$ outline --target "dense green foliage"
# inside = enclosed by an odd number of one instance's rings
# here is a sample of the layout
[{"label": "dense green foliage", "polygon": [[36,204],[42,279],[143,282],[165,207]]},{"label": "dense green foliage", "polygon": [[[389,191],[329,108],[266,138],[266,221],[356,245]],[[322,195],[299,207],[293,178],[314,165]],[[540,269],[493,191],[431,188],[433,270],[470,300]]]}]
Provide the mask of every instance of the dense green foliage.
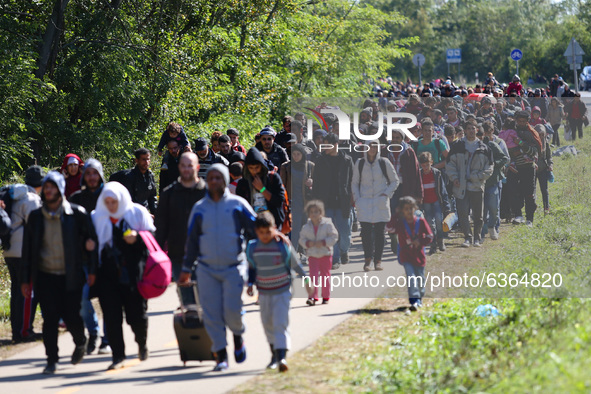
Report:
[{"label": "dense green foliage", "polygon": [[[563,55],[572,37],[576,38],[586,53],[583,59],[583,65],[591,65],[591,2],[570,0],[557,1],[547,0],[403,0],[375,0],[376,7],[383,9],[396,9],[409,19],[403,30],[392,26],[393,37],[418,36],[420,41],[411,47],[413,53],[424,53],[427,62],[422,70],[424,79],[444,77],[447,72],[445,48],[462,48],[461,76],[472,82],[477,71],[481,82],[485,79],[487,72],[493,72],[500,81],[507,82],[515,72],[515,63],[510,57],[511,49],[518,48],[523,51],[523,59],[519,62],[520,74],[524,82],[529,76],[542,75],[549,79],[555,72],[561,75],[568,81],[573,81],[573,75]],[[392,75],[401,79],[409,77],[418,83],[418,71],[408,57],[396,63],[396,68],[391,70]],[[458,64],[452,64],[450,72],[458,80]]]},{"label": "dense green foliage", "polygon": [[380,11],[369,4],[339,0],[320,1],[272,0],[225,1],[199,0],[84,0],[73,2],[66,0],[41,1],[11,0],[0,5],[0,117],[0,178],[5,179],[35,159],[44,166],[55,167],[66,153],[73,151],[87,157],[93,154],[112,168],[127,166],[134,146],[154,148],[167,121],[174,120],[184,125],[190,138],[233,126],[245,133],[243,140],[272,120],[276,126],[287,110],[288,100],[298,95],[357,94],[367,90],[362,79],[383,75],[396,59],[410,52],[402,47],[417,40],[404,38],[393,40],[385,25],[404,23],[403,18],[393,11]]}]

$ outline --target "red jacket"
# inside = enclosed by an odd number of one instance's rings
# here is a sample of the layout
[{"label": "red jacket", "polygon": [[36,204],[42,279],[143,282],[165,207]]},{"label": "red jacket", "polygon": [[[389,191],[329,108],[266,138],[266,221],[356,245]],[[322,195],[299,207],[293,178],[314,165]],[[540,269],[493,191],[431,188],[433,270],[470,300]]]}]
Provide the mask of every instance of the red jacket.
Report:
[{"label": "red jacket", "polygon": [[[423,248],[430,245],[433,240],[433,234],[430,227],[424,217],[420,217],[414,216],[415,224],[409,224],[397,215],[393,215],[391,220],[386,227],[394,228],[398,238],[399,251],[398,252],[398,262],[401,264],[406,263],[410,263],[415,266],[425,267],[426,263],[426,256]],[[421,246],[418,248],[411,244],[414,239],[418,239]],[[417,219],[419,223],[418,231],[415,233]]]},{"label": "red jacket", "polygon": [[[84,163],[76,154],[71,153],[66,155],[63,161],[61,168],[62,173],[66,179],[66,193],[65,197],[68,198],[75,192],[81,189],[81,185],[82,171]],[[67,162],[70,157],[73,157],[77,159],[79,163],[79,170],[77,175],[73,176],[69,176],[67,170]]]},{"label": "red jacket", "polygon": [[508,87],[507,90],[507,94],[509,95],[514,91],[518,94],[516,95],[521,95],[522,91],[523,91],[523,87],[520,82],[511,82]]}]

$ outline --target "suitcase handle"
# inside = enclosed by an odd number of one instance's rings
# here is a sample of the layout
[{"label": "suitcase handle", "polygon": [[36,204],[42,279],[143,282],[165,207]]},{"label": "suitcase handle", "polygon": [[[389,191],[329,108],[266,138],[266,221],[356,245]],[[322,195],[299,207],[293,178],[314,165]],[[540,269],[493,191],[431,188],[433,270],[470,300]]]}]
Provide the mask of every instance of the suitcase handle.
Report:
[{"label": "suitcase handle", "polygon": [[180,305],[181,310],[186,310],[188,306],[183,304],[183,300],[181,292],[181,289],[189,287],[191,287],[193,290],[194,297],[195,301],[195,305],[200,306],[199,296],[197,287],[197,283],[193,281],[192,281],[182,284],[184,285],[179,285],[177,281],[177,294],[181,303],[181,307]]}]

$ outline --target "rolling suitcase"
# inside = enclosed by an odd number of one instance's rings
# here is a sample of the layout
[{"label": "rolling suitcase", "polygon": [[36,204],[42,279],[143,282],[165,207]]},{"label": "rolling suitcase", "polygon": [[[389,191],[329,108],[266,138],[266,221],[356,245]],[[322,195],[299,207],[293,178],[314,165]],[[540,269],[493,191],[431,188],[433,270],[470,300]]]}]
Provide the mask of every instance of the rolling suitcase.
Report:
[{"label": "rolling suitcase", "polygon": [[[205,329],[203,322],[203,312],[198,300],[199,300],[196,285],[192,285],[196,303],[187,305],[182,304],[174,313],[174,327],[179,349],[181,359],[185,366],[187,361],[198,361],[215,360],[211,351],[212,342]],[[180,294],[180,288],[176,288],[179,294],[179,299],[183,300]]]}]

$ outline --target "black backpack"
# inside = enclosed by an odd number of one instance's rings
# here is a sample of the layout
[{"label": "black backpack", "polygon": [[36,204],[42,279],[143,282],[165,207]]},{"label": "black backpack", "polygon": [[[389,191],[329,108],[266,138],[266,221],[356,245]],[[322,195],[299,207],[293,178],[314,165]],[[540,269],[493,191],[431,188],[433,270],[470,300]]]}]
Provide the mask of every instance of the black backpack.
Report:
[{"label": "black backpack", "polygon": [[[12,210],[13,198],[12,193],[13,185],[3,186],[5,187],[0,188],[0,199],[4,202],[5,206],[4,210],[10,218],[12,214]],[[1,245],[2,243],[3,250],[8,250],[11,246],[10,242],[11,236],[10,230],[5,236],[0,237]]]},{"label": "black backpack", "polygon": [[[386,178],[388,185],[392,182],[391,181],[388,176],[386,166],[385,158],[380,157],[378,160],[379,165],[383,175]],[[361,178],[363,170],[365,163],[365,158],[361,158],[359,162],[359,183],[361,183]]]},{"label": "black backpack", "polygon": [[129,175],[131,172],[130,168],[113,173],[109,178],[109,182],[118,182],[125,186],[125,187],[129,189]]}]

